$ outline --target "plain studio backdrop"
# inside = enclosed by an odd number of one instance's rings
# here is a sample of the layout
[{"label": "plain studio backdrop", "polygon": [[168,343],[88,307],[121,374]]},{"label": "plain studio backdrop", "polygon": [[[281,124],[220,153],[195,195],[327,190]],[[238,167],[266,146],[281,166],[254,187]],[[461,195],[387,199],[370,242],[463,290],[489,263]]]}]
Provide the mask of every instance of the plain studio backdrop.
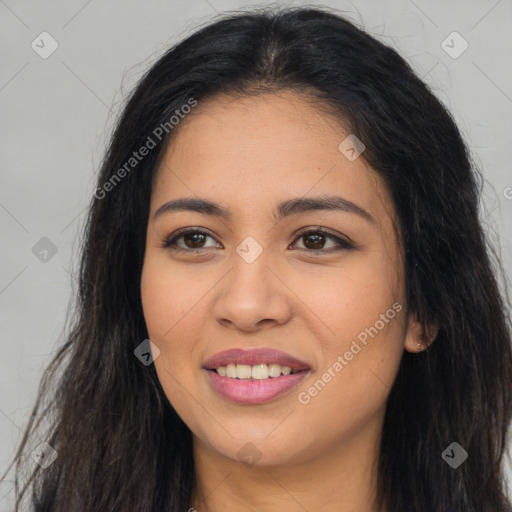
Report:
[{"label": "plain studio backdrop", "polygon": [[[69,300],[76,289],[78,233],[85,219],[84,213],[94,191],[96,173],[121,103],[143,73],[169,47],[218,14],[228,10],[267,5],[239,0],[139,1],[28,1],[0,0],[1,65],[0,69],[1,151],[0,226],[3,240],[0,270],[1,346],[0,369],[0,472],[4,471],[13,454],[34,404],[41,374],[60,344]],[[342,12],[371,34],[399,51],[453,114],[486,180],[482,208],[485,225],[493,243],[501,250],[506,273],[512,276],[512,146],[511,142],[512,116],[512,0],[503,0],[384,0],[340,0],[321,3]],[[0,483],[0,510],[9,510],[12,502],[11,482]],[[295,6],[321,4],[296,1],[280,3]],[[508,480],[512,485],[512,471],[508,467]]]}]

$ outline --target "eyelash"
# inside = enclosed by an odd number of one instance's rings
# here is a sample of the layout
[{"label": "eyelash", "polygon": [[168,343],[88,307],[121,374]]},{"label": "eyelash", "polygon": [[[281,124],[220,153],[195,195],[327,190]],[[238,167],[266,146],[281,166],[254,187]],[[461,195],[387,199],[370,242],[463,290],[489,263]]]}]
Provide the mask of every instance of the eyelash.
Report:
[{"label": "eyelash", "polygon": [[[347,240],[340,238],[320,227],[315,227],[313,228],[307,228],[299,233],[292,244],[293,245],[301,238],[307,235],[316,234],[321,234],[334,241],[338,244],[338,247],[326,249],[312,250],[299,248],[298,250],[311,254],[327,254],[344,250],[354,249],[356,246]],[[194,228],[184,228],[163,240],[162,247],[176,252],[195,253],[199,253],[206,249],[211,249],[211,247],[192,249],[185,249],[178,247],[172,247],[176,242],[178,240],[189,234],[203,234],[213,239],[216,239],[207,232]]]}]

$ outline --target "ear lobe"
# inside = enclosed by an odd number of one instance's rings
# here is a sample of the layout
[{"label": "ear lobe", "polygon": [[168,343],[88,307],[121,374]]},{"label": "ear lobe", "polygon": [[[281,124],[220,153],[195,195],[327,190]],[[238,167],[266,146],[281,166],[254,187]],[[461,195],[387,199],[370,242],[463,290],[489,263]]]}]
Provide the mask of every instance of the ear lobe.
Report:
[{"label": "ear lobe", "polygon": [[404,349],[411,353],[417,353],[422,351],[429,347],[434,341],[437,336],[440,327],[435,323],[429,324],[425,326],[418,322],[415,314],[411,314],[408,320],[407,330],[404,345]]}]

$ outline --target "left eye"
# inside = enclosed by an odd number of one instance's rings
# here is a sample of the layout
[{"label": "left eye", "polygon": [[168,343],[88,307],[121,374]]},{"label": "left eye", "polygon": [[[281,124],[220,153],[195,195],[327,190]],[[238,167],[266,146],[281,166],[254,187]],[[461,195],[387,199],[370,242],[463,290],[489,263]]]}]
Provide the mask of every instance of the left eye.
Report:
[{"label": "left eye", "polygon": [[[340,250],[353,248],[353,245],[347,241],[320,229],[303,232],[296,240],[303,239],[307,241],[305,244],[305,249],[300,250],[306,250],[311,249],[307,252],[330,252]],[[328,239],[335,242],[333,247],[327,248],[323,247]]]},{"label": "left eye", "polygon": [[[305,243],[303,242],[304,247],[299,247],[299,250],[313,253],[352,249],[353,245],[347,240],[340,238],[321,229],[316,229],[303,232],[299,234],[292,246],[295,246],[298,240],[304,239]],[[193,252],[200,252],[202,249],[215,247],[203,245],[208,237],[215,240],[211,235],[203,231],[190,229],[179,232],[163,241],[162,247],[178,251]],[[334,247],[327,248],[323,247],[328,239],[334,242]],[[183,240],[185,247],[176,242]]]}]

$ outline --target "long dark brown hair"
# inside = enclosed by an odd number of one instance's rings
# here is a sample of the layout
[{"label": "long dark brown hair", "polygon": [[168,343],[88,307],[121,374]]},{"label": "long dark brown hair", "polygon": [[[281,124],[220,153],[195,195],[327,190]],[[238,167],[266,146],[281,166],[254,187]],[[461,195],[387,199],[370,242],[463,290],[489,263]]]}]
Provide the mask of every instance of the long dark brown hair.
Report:
[{"label": "long dark brown hair", "polygon": [[[379,462],[378,505],[390,512],[509,512],[512,508],[506,496],[503,463],[512,411],[512,355],[510,318],[506,316],[509,301],[497,280],[499,261],[484,234],[478,207],[483,180],[450,113],[396,51],[364,32],[352,22],[324,8],[265,9],[225,14],[170,49],[150,68],[129,97],[115,129],[99,173],[82,239],[79,285],[72,321],[63,343],[45,373],[36,405],[15,458],[17,510],[25,496],[35,512],[104,511],[187,511],[196,481],[190,431],[168,402],[152,365],[144,366],[133,352],[148,336],[141,306],[140,285],[152,182],[162,151],[179,127],[168,120],[192,100],[200,102],[218,93],[241,95],[288,90],[304,93],[336,117],[367,146],[363,155],[391,190],[405,252],[405,269],[408,310],[424,324],[440,327],[434,343],[421,354],[404,353],[387,404]],[[46,470],[31,460],[30,451],[43,440],[56,450],[59,456]],[[469,454],[467,460],[454,470],[441,455],[455,441]],[[155,143],[147,155],[130,168],[125,165],[150,138]]]}]

